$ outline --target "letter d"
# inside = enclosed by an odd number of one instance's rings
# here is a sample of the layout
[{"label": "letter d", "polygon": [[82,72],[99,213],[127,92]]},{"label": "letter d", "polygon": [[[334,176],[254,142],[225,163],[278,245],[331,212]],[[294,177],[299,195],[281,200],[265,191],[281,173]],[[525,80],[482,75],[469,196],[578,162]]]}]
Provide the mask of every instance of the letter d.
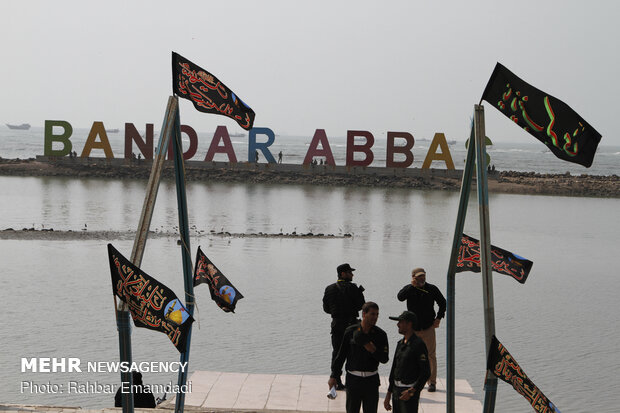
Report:
[{"label": "letter d", "polygon": [[[55,120],[45,120],[44,145],[44,156],[58,156],[60,157],[65,156],[71,152],[72,148],[72,144],[69,138],[72,134],[73,130],[71,124],[65,121]],[[53,129],[55,126],[64,128],[64,133],[57,135],[53,135]],[[63,149],[54,151],[52,147],[54,142],[58,142],[62,143]]]}]

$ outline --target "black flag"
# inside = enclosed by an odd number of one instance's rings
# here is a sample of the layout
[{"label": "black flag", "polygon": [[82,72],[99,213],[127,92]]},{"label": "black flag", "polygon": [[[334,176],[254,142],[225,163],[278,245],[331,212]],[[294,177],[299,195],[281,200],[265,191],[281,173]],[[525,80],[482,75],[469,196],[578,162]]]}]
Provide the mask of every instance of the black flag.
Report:
[{"label": "black flag", "polygon": [[559,409],[548,399],[528,377],[504,346],[493,335],[487,363],[487,369],[494,375],[500,379],[512,385],[515,390],[527,400],[537,413],[560,413]]},{"label": "black flag", "polygon": [[598,145],[602,136],[578,114],[566,104],[560,100],[526,83],[498,62],[481,98],[488,102],[528,132],[546,145],[558,158],[590,167]]},{"label": "black flag", "polygon": [[243,296],[205,255],[199,247],[197,252],[194,276],[194,286],[207,282],[210,288],[211,297],[222,310],[226,312],[234,312],[237,303]]},{"label": "black flag", "polygon": [[210,73],[176,53],[172,51],[172,62],[173,92],[181,97],[192,101],[195,108],[200,112],[220,114],[234,119],[243,129],[251,130],[256,113],[247,105],[232,91]]},{"label": "black flag", "polygon": [[191,324],[194,320],[174,293],[167,287],[134,265],[115,249],[112,245],[108,243],[108,250],[113,293],[128,305],[133,320],[136,327],[143,327],[165,333],[180,353],[185,352],[186,341]]},{"label": "black flag", "polygon": [[[533,262],[503,249],[491,245],[491,251],[492,271],[511,276],[519,282],[523,284],[526,280],[533,264]],[[462,233],[458,254],[455,272],[462,272],[466,271],[481,272],[480,261],[481,263],[480,248],[479,241]]]}]

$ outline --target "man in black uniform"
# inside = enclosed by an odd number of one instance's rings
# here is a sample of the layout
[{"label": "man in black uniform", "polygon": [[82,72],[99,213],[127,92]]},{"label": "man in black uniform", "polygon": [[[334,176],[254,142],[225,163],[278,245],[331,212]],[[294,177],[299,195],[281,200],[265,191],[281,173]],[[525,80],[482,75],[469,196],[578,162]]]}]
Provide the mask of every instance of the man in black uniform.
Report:
[{"label": "man in black uniform", "polygon": [[359,413],[361,405],[364,413],[376,413],[378,408],[380,378],[378,372],[378,364],[388,362],[389,352],[387,334],[380,328],[376,326],[379,313],[379,306],[373,302],[366,302],[362,308],[362,319],[360,323],[348,327],[345,331],[341,346],[334,361],[332,362],[330,378],[327,383],[330,388],[336,384],[342,373],[342,367],[346,358],[346,413]]},{"label": "man in black uniform", "polygon": [[122,392],[134,392],[134,407],[139,408],[156,408],[156,403],[154,397],[149,388],[144,387],[142,379],[142,375],[140,372],[132,371],[132,382],[133,388],[130,388],[127,382],[119,387],[115,395],[115,407],[122,407]]},{"label": "man in black uniform", "polygon": [[[423,340],[427,348],[431,371],[429,382],[428,391],[432,392],[436,391],[437,360],[436,359],[436,338],[435,329],[439,327],[440,323],[440,319],[444,317],[446,309],[446,301],[439,289],[435,286],[426,282],[426,274],[424,268],[416,268],[412,270],[412,279],[411,283],[402,288],[397,295],[398,300],[403,301],[407,300],[407,309],[416,314],[418,321],[418,325],[415,330],[415,334]],[[438,310],[435,314],[435,302],[438,306]]]},{"label": "man in black uniform", "polygon": [[415,314],[409,311],[404,311],[399,317],[388,317],[393,320],[397,320],[398,332],[404,336],[398,343],[395,352],[392,366],[389,377],[388,390],[384,402],[384,406],[387,411],[391,410],[390,398],[392,398],[394,413],[417,413],[420,393],[430,375],[430,367],[426,347],[424,343],[414,332],[417,322],[417,318]]},{"label": "man in black uniform", "polygon": [[[337,282],[326,287],[323,298],[323,308],[326,313],[330,314],[332,318],[331,327],[332,357],[333,362],[340,348],[345,329],[349,326],[358,322],[358,313],[365,301],[363,293],[364,289],[362,286],[358,286],[352,282],[354,268],[347,263],[338,266],[337,269],[338,278]],[[344,386],[338,377],[337,390],[343,390]]]}]

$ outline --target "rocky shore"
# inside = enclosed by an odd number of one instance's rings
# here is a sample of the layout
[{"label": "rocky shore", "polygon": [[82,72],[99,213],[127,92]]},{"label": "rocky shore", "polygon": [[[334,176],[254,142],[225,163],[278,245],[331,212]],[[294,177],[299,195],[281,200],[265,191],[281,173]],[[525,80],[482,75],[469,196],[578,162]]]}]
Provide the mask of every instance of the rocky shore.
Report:
[{"label": "rocky shore", "polygon": [[[289,165],[286,170],[270,169],[264,165],[261,169],[221,167],[195,167],[187,164],[185,166],[187,181],[203,181],[253,183],[375,187],[385,187],[430,190],[460,190],[461,180],[459,173],[433,173],[429,170],[416,176],[401,174],[346,173],[340,171],[326,173],[325,169],[319,170],[308,169],[300,165]],[[490,193],[534,194],[543,195],[572,196],[615,198],[620,197],[620,177],[615,175],[607,176],[558,174],[541,174],[533,172],[496,171],[490,174],[488,183]],[[150,174],[150,162],[138,161],[113,164],[102,162],[91,162],[79,159],[75,162],[54,162],[31,159],[26,160],[18,159],[9,160],[0,158],[0,175],[9,176],[53,176],[79,178],[122,179],[142,179],[147,180]],[[166,165],[162,174],[162,179],[174,179],[174,170],[171,165]]]},{"label": "rocky shore", "polygon": [[[25,240],[108,240],[112,239],[119,240],[131,240],[135,238],[135,231],[89,231],[85,229],[81,230],[55,230],[52,228],[37,228],[31,227],[18,229],[8,228],[0,230],[0,239]],[[341,238],[352,238],[353,234],[347,233],[334,234],[314,233],[310,232],[304,233],[294,231],[290,233],[265,233],[261,232],[255,233],[237,233],[225,231],[218,231],[212,230],[208,231],[192,228],[190,231],[192,237],[198,237],[241,238],[288,238],[293,239],[297,238],[301,239],[316,238],[334,239]],[[157,231],[149,231],[148,238],[178,238],[180,234],[166,231]]]}]

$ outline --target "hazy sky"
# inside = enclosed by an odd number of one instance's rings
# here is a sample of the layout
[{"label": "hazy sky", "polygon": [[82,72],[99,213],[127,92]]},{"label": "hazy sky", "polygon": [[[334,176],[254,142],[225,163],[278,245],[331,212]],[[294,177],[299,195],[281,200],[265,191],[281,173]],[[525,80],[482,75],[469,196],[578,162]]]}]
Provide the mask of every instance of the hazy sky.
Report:
[{"label": "hazy sky", "polygon": [[[28,123],[41,127],[46,119],[68,120],[74,127],[90,127],[93,121],[103,121],[108,128],[122,128],[125,122],[134,122],[140,130],[149,122],[160,128],[171,87],[171,51],[175,51],[214,74],[256,111],[255,126],[268,127],[278,134],[313,135],[316,128],[325,128],[328,136],[344,136],[347,130],[369,130],[380,140],[389,131],[406,131],[418,138],[431,138],[435,132],[444,132],[449,140],[468,137],[470,117],[498,60],[524,80],[569,104],[603,135],[602,144],[620,144],[619,108],[620,38],[620,4],[617,0],[585,1],[560,0],[507,2],[503,1],[395,1],[317,1],[272,0],[264,1],[136,1],[0,0],[0,41],[2,46],[0,123]],[[535,140],[486,103],[486,134],[495,141]],[[241,131],[234,121],[222,116],[200,114],[189,101],[181,100],[181,121],[200,131],[213,131],[217,125],[226,125],[231,132]]]}]

